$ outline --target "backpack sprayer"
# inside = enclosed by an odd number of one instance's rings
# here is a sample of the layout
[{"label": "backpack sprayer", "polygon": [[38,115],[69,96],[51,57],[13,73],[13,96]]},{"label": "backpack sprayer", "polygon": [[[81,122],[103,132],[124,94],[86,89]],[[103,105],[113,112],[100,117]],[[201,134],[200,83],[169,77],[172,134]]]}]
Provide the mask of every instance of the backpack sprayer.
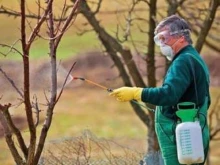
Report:
[{"label": "backpack sprayer", "polygon": [[[82,77],[73,77],[73,80],[81,80],[88,83],[96,86],[105,90],[109,92],[112,92],[114,90],[110,88],[108,88],[106,87],[90,80],[86,79]],[[142,107],[143,108],[148,110],[152,112],[155,112],[155,110],[143,105],[139,103],[135,100],[132,100],[130,101]]]},{"label": "backpack sprayer", "polygon": [[198,109],[196,109],[196,107],[195,103],[189,102],[185,102],[177,104],[177,109],[176,114],[180,119],[181,122],[178,123],[175,132],[176,136],[177,148],[178,159],[181,164],[186,164],[188,165],[198,163],[202,163],[204,160],[204,149],[203,144],[202,131],[198,117]]},{"label": "backpack sprayer", "polygon": [[[180,122],[178,123],[175,131],[176,137],[177,147],[177,151],[178,159],[181,164],[185,164],[189,165],[192,164],[203,163],[205,158],[204,153],[203,138],[202,131],[199,119],[199,116],[200,110],[204,108],[203,106],[198,109],[196,108],[196,104],[192,102],[185,102],[177,104],[177,108],[176,115],[180,118]],[[195,71],[190,57],[190,63],[192,70],[195,87],[195,88],[197,103],[198,105],[198,96],[196,80],[195,75]],[[205,74],[208,75],[207,69],[205,68],[201,62],[197,58],[190,54],[189,53],[190,56],[200,63],[203,69]],[[207,83],[209,83],[209,79],[207,75]],[[204,104],[206,105],[206,101]]]}]

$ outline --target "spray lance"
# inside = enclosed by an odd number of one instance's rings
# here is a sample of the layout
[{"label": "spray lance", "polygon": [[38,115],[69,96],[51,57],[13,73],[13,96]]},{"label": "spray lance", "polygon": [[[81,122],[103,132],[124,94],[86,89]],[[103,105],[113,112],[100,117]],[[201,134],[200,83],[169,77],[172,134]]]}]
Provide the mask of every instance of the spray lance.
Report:
[{"label": "spray lance", "polygon": [[[74,80],[81,80],[88,83],[96,86],[105,90],[109,92],[113,92],[113,89],[109,88],[106,87],[90,80],[86,79],[82,77],[73,77]],[[135,100],[132,100],[130,101],[142,107],[143,108],[148,110],[152,112],[155,112],[155,110],[143,105],[139,103]]]},{"label": "spray lance", "polygon": [[[109,88],[106,87],[97,83],[82,77],[75,77],[71,75],[71,72],[76,64],[76,63],[75,61],[67,74],[65,70],[66,69],[64,69],[60,66],[59,70],[58,70],[61,75],[64,73],[65,73],[66,77],[62,87],[61,90],[60,95],[59,93],[58,99],[59,99],[61,95],[66,84],[68,84],[73,80],[80,80],[85,82],[96,86],[105,90],[109,92],[113,92],[113,89]],[[135,100],[132,100],[130,101],[152,112],[155,112],[155,110],[143,105],[139,103]]]}]

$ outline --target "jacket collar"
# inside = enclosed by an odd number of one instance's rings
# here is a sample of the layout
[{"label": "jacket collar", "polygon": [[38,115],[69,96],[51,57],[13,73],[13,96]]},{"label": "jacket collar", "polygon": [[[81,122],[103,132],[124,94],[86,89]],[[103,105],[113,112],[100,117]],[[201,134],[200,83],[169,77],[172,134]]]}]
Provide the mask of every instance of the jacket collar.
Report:
[{"label": "jacket collar", "polygon": [[189,45],[188,45],[181,49],[174,57],[172,61],[173,62],[177,57],[185,52],[189,51],[193,48],[191,44]]}]

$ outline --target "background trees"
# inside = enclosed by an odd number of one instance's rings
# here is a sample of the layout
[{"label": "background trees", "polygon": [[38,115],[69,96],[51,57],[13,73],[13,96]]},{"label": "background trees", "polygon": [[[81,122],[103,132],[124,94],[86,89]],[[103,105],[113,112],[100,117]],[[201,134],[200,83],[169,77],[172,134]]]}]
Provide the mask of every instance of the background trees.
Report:
[{"label": "background trees", "polygon": [[[158,52],[155,47],[153,39],[154,35],[154,30],[160,19],[172,14],[177,14],[189,21],[191,26],[196,48],[200,53],[204,44],[215,51],[219,51],[216,42],[219,38],[213,38],[211,34],[216,34],[219,29],[217,26],[219,19],[217,14],[217,10],[220,4],[219,0],[203,1],[204,2],[182,0],[178,1],[167,0],[165,4],[161,4],[161,1],[151,0],[131,0],[121,2],[117,1],[123,7],[116,10],[113,10],[119,19],[116,25],[115,34],[110,34],[98,19],[98,14],[103,1],[97,1],[96,7],[91,8],[88,1],[82,1],[79,6],[79,11],[86,19],[92,28],[97,34],[100,41],[111,58],[114,62],[123,80],[125,86],[154,87],[157,85],[156,73],[157,67],[155,63]],[[132,107],[140,119],[148,128],[148,151],[153,151],[158,150],[158,146],[154,130],[154,114],[151,112],[147,113],[140,107],[131,102]],[[146,61],[146,71],[147,81],[145,82],[138,69],[138,67],[134,61],[135,54],[141,55],[141,57]],[[133,31],[135,35],[138,31],[143,34],[146,38],[137,39],[134,41]],[[123,15],[125,20],[121,19],[121,15]],[[146,105],[148,106],[152,108],[152,105]],[[119,15],[121,11],[123,14]],[[166,63],[168,65],[167,60]]]},{"label": "background trees", "polygon": [[[11,104],[1,105],[2,115],[1,117],[2,125],[5,124],[5,133],[8,135],[9,143],[12,144],[10,140],[10,131],[16,132],[17,137],[25,158],[30,165],[34,157],[36,163],[42,151],[46,136],[52,120],[53,110],[58,98],[56,91],[57,86],[56,67],[56,56],[58,45],[63,35],[66,31],[68,26],[74,15],[77,3],[79,8],[78,13],[80,13],[85,19],[79,29],[80,35],[93,31],[97,34],[99,40],[105,50],[112,60],[126,86],[153,87],[159,84],[162,77],[157,76],[158,70],[162,67],[164,72],[169,64],[164,58],[159,65],[156,62],[161,60],[162,57],[154,44],[153,38],[156,25],[162,18],[172,14],[178,14],[184,18],[190,23],[192,30],[192,36],[197,50],[202,53],[202,50],[210,49],[214,52],[219,52],[219,48],[218,43],[219,39],[218,35],[219,27],[219,0],[201,1],[192,0],[188,1],[184,0],[168,0],[164,1],[154,0],[126,0],[124,1],[114,0],[115,6],[106,11],[102,9],[104,2],[103,0],[98,0],[94,2],[83,0],[79,4],[77,0],[64,1],[64,6],[60,16],[53,15],[53,1],[49,1],[45,3],[38,1],[38,15],[31,12],[26,13],[25,1],[21,1],[21,13],[9,9],[3,6],[0,9],[0,13],[16,17],[21,20],[21,51],[10,45],[0,44],[7,47],[21,55],[24,65],[24,92],[20,91],[15,87],[26,106],[25,110],[29,125],[30,133],[30,146],[26,147],[25,143],[21,140],[19,130],[13,127],[9,128],[6,123],[11,121],[4,122],[7,115],[2,112],[7,112]],[[39,104],[36,98],[31,104],[29,90],[29,63],[30,49],[32,44],[36,38],[44,38],[40,32],[40,27],[47,22],[48,27],[47,33],[48,37],[52,69],[51,76],[51,95],[48,100],[47,118],[42,130],[42,134],[38,146],[36,140],[36,132],[33,121],[33,109],[34,107],[38,115],[39,111],[38,106]],[[154,114],[151,112],[147,112],[141,107],[131,102],[131,105],[134,111],[143,123],[147,126],[148,132],[147,136],[148,146],[148,152],[158,150],[158,146],[154,130]],[[115,20],[109,20],[114,22],[114,27],[107,27],[102,21],[109,17],[100,17],[105,12],[114,15]],[[26,27],[30,25],[28,20],[36,20],[36,26],[30,28],[32,32],[28,38]],[[144,61],[144,75],[140,72],[140,68],[134,59],[138,58]],[[216,137],[219,127],[211,122],[212,138]],[[218,116],[217,108],[213,108],[213,112],[211,116]],[[21,162],[23,161],[20,155],[15,162]],[[13,151],[14,156],[19,154]],[[148,107],[153,108],[153,106],[147,104]],[[16,148],[12,146],[11,152]]]}]

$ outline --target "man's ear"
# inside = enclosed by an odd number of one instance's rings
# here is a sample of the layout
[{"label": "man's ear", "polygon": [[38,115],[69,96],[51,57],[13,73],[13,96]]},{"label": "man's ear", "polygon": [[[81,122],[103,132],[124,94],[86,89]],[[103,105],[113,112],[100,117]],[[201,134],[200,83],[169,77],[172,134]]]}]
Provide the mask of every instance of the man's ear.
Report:
[{"label": "man's ear", "polygon": [[179,43],[180,42],[182,43],[186,41],[185,38],[185,36],[181,36]]}]

